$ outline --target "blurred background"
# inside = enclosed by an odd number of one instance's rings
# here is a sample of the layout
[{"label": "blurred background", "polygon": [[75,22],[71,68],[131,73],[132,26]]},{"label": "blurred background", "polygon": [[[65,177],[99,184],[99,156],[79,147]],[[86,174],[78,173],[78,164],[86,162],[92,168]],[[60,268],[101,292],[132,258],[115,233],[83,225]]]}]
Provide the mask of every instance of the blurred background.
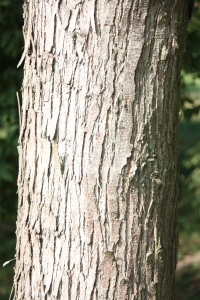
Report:
[{"label": "blurred background", "polygon": [[[176,282],[176,288],[177,300],[193,300],[200,299],[200,1],[196,1],[192,19],[189,25],[186,52],[183,59],[182,79],[181,90],[179,148],[179,167],[180,171],[179,190],[178,225],[179,231],[179,241],[178,260]],[[15,229],[17,209],[17,184],[18,162],[17,143],[19,130],[18,109],[16,91],[18,91],[21,100],[21,95],[20,91],[22,80],[22,66],[18,70],[16,67],[21,57],[23,50],[23,44],[22,28],[23,24],[22,13],[22,0],[0,0],[0,64],[1,68],[0,77],[0,300],[8,300],[12,286],[15,261],[12,261],[3,267],[3,263],[14,258],[15,252]]]}]

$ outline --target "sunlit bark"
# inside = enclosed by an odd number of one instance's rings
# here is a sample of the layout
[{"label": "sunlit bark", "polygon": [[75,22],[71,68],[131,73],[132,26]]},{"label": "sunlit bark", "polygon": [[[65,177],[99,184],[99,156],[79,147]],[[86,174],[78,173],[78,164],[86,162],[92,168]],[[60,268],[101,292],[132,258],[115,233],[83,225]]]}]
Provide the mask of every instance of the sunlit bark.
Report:
[{"label": "sunlit bark", "polygon": [[24,6],[24,25],[25,47],[21,62],[25,59],[24,69],[22,119],[19,141],[19,166],[18,189],[19,199],[17,229],[17,244],[15,278],[15,299],[111,300],[174,299],[173,285],[176,261],[177,236],[176,230],[177,166],[177,143],[179,100],[179,80],[182,54],[185,46],[186,26],[185,20],[187,1],[136,0],[84,1],[26,0]]}]

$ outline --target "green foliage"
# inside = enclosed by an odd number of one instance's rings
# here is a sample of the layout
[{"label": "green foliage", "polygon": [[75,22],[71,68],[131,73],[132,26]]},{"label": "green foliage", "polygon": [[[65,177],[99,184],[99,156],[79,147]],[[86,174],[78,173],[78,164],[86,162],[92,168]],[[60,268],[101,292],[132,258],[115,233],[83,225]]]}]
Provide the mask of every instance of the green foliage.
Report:
[{"label": "green foliage", "polygon": [[183,160],[182,164],[188,169],[189,169],[193,167],[200,167],[200,142],[198,142],[195,146],[191,148],[186,152],[187,158],[188,159]]},{"label": "green foliage", "polygon": [[[179,239],[179,259],[189,254],[193,255],[196,252],[200,252],[200,164],[200,91],[200,49],[199,45],[200,39],[200,8],[195,8],[192,20],[189,25],[188,30],[188,37],[186,51],[183,61],[181,96],[181,108],[183,119],[180,124],[179,142],[180,154],[179,152],[180,166],[179,202],[178,213]],[[178,273],[176,277],[176,285],[177,295],[176,299],[187,300],[194,300],[200,298],[200,290],[199,285],[200,275],[199,268],[197,268],[193,265],[188,265],[183,271]]]},{"label": "green foliage", "polygon": [[182,96],[181,106],[182,114],[184,119],[180,125],[180,182],[179,205],[179,212],[178,221],[181,234],[187,232],[189,236],[194,231],[198,232],[200,229],[200,162],[200,143],[199,145],[200,137],[200,58],[200,49],[199,45],[200,39],[200,8],[195,7],[192,20],[189,24],[186,51],[183,61],[181,96]]},{"label": "green foliage", "polygon": [[187,174],[181,178],[183,187],[182,186],[183,192],[187,194],[187,200],[190,199],[190,203],[192,207],[198,216],[198,220],[200,221],[200,143],[199,141],[196,145],[190,148],[186,151],[185,158],[182,162],[182,166],[184,169],[183,173]]},{"label": "green foliage", "polygon": [[195,77],[199,77],[200,75],[200,51],[199,47],[200,33],[199,29],[200,27],[200,9],[196,7],[194,9],[192,20],[189,24],[188,29],[188,36],[186,48],[186,53],[184,57],[183,64],[183,68],[186,72],[191,74]]},{"label": "green foliage", "polygon": [[[199,191],[199,178],[197,174],[197,169],[198,171],[200,161],[198,161],[199,157],[198,145],[197,141],[200,141],[200,121],[192,121],[188,122],[183,120],[180,124],[179,140],[179,144],[180,152],[179,150],[180,170],[179,199],[178,220],[180,235],[180,237],[188,235],[188,238],[195,232],[199,234],[200,228],[200,213],[198,207],[199,200],[196,192]],[[181,249],[185,246],[182,244]],[[185,240],[186,244],[189,241]],[[178,250],[182,252],[182,249]]]},{"label": "green foliage", "polygon": [[16,218],[16,192],[17,188],[16,184],[17,176],[17,143],[19,127],[18,124],[18,112],[16,95],[16,91],[20,90],[22,78],[22,70],[17,70],[16,66],[20,58],[22,51],[23,44],[22,27],[22,1],[5,0],[0,2],[0,54],[1,52],[0,61],[1,69],[0,92],[0,167],[0,220],[3,221],[9,220],[14,221]]},{"label": "green foliage", "polygon": [[15,252],[15,228],[17,205],[17,167],[18,163],[17,144],[19,128],[18,123],[18,111],[16,95],[16,91],[20,91],[22,79],[22,68],[18,70],[16,67],[23,51],[23,42],[22,27],[23,23],[22,16],[22,0],[0,0],[0,63],[1,67],[0,80],[0,229],[0,300],[8,299],[12,285],[13,277],[13,270],[14,262],[12,262],[3,268],[2,264],[13,257]]},{"label": "green foliage", "polygon": [[[186,52],[183,59],[182,81],[182,85],[181,89],[182,93],[181,98],[181,104],[182,114],[184,118],[188,120],[195,116],[199,116],[200,106],[199,97],[199,95],[191,94],[191,90],[194,91],[194,90],[199,91],[200,85],[200,49],[199,45],[200,37],[200,8],[195,7],[194,10],[192,20],[189,24],[188,29],[188,36],[186,48]],[[198,2],[200,1],[195,1]]]},{"label": "green foliage", "polygon": [[196,264],[192,264],[187,268],[184,269],[176,275],[176,300],[199,300],[200,292],[200,288],[199,284],[200,280],[200,273],[199,268]]}]

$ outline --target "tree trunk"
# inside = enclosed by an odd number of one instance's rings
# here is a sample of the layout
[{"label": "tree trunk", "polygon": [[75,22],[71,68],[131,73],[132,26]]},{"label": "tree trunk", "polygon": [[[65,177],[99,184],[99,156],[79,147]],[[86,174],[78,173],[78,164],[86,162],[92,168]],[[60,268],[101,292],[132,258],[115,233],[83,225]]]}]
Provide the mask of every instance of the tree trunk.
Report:
[{"label": "tree trunk", "polygon": [[174,278],[176,262],[177,237],[176,226],[177,176],[177,144],[179,104],[179,91],[181,60],[186,38],[187,1],[136,0],[90,1],[24,0],[24,30],[25,42],[24,53],[20,62],[25,58],[24,75],[22,90],[23,98],[19,147],[19,156],[17,241],[15,279],[15,299],[109,300],[174,299]]}]

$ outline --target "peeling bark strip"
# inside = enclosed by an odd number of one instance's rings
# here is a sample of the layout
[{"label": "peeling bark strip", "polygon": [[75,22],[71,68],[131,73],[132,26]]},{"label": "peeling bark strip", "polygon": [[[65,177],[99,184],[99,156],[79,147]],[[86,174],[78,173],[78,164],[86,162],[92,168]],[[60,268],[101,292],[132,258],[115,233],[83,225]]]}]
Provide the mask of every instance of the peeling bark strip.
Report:
[{"label": "peeling bark strip", "polygon": [[175,226],[177,187],[177,144],[179,97],[179,79],[182,53],[185,45],[187,1],[131,0],[95,1],[65,0],[24,0],[24,28],[25,46],[20,64],[25,57],[24,70],[22,116],[19,144],[19,166],[18,189],[19,198],[17,228],[17,246],[15,276],[15,300],[27,299],[98,300],[117,300],[174,299],[173,285],[176,260],[177,237]]}]

